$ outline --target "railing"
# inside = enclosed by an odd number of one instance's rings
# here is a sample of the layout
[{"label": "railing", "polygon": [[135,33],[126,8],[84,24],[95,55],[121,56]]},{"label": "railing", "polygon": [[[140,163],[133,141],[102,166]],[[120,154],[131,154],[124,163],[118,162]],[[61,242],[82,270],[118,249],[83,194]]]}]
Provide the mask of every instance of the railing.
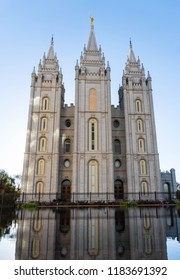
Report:
[{"label": "railing", "polygon": [[84,193],[77,193],[73,192],[65,195],[63,195],[60,193],[26,193],[21,193],[20,197],[18,200],[19,202],[24,203],[29,201],[46,202],[71,202],[75,203],[79,202],[90,203],[100,201],[105,203],[117,201],[141,201],[139,200],[148,201],[170,201],[174,199],[178,199],[180,198],[176,196],[176,192],[158,192],[154,191],[156,192],[149,192],[145,194],[140,192],[126,192],[115,194],[117,193],[111,193],[107,192],[103,193],[90,193],[92,192]]},{"label": "railing", "polygon": [[16,200],[19,203],[23,203],[31,201],[41,202],[45,202],[50,203],[50,202],[59,203],[65,203],[69,202],[76,203],[90,203],[97,202],[108,203],[122,201],[169,201],[177,199],[180,200],[180,195],[176,192],[158,192],[149,192],[145,194],[140,192],[134,192],[112,193],[107,192],[103,193],[90,193],[92,192],[85,193],[77,193],[73,192],[65,195],[57,192],[58,193],[22,193],[17,199],[17,195],[13,193],[0,193],[0,206],[5,207],[10,207],[14,206]]}]

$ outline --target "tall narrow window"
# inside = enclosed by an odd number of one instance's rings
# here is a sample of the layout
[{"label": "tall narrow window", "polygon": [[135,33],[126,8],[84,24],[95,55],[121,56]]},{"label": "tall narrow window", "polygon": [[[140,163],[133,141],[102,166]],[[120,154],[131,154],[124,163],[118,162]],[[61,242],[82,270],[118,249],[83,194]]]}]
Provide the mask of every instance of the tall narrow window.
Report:
[{"label": "tall narrow window", "polygon": [[65,153],[70,153],[71,151],[71,140],[70,139],[66,139],[64,143],[64,149]]},{"label": "tall narrow window", "polygon": [[137,99],[135,103],[136,112],[139,113],[143,112],[142,111],[142,103],[140,99]]},{"label": "tall narrow window", "polygon": [[144,140],[145,139],[141,138],[139,139],[138,140],[138,150],[140,153],[144,153],[145,151],[145,147]]},{"label": "tall narrow window", "polygon": [[140,174],[142,175],[146,175],[147,171],[146,165],[146,161],[144,160],[140,160]]},{"label": "tall narrow window", "polygon": [[89,122],[89,150],[92,151],[97,150],[97,120],[95,119],[90,119]]},{"label": "tall narrow window", "polygon": [[45,163],[44,159],[40,159],[38,162],[37,174],[40,175],[44,175],[45,171]]},{"label": "tall narrow window", "polygon": [[91,90],[90,88],[89,95],[89,109],[92,110],[96,110],[96,91],[93,87]]},{"label": "tall narrow window", "polygon": [[48,125],[48,121],[46,117],[42,117],[41,120],[41,124],[40,128],[41,126],[41,131],[47,131]]},{"label": "tall narrow window", "polygon": [[148,185],[146,181],[142,181],[141,185],[141,189],[142,195],[146,195],[144,196],[148,195]]},{"label": "tall narrow window", "polygon": [[49,108],[49,98],[48,97],[44,97],[42,101],[42,110],[48,110]]},{"label": "tall narrow window", "polygon": [[94,150],[95,150],[95,124],[93,123],[91,123],[91,141],[92,139],[91,144],[91,149]]},{"label": "tall narrow window", "polygon": [[45,137],[41,137],[39,140],[39,151],[41,152],[45,152],[46,150],[46,142],[47,142]]},{"label": "tall narrow window", "polygon": [[138,119],[137,122],[137,132],[140,133],[144,132],[143,123],[144,122],[140,119]]},{"label": "tall narrow window", "polygon": [[36,188],[36,193],[38,193],[36,194],[43,193],[44,189],[44,186],[43,182],[39,181],[38,183],[37,181]]},{"label": "tall narrow window", "polygon": [[93,192],[94,193],[98,192],[98,164],[96,160],[91,160],[89,163],[89,192]]},{"label": "tall narrow window", "polygon": [[116,139],[114,141],[114,151],[115,153],[119,153],[120,155],[121,151],[121,144],[120,140]]}]

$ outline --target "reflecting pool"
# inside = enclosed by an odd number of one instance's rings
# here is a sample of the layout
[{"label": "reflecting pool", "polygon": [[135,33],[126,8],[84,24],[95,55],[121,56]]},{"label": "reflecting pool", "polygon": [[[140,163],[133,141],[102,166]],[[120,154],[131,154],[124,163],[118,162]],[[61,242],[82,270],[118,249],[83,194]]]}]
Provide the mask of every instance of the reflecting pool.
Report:
[{"label": "reflecting pool", "polygon": [[180,259],[180,211],[175,208],[148,207],[125,208],[75,208],[41,209],[33,211],[23,210],[19,210],[12,218],[11,222],[3,228],[1,222],[0,249],[0,259],[31,260],[29,259],[40,260],[108,260],[153,260]]}]

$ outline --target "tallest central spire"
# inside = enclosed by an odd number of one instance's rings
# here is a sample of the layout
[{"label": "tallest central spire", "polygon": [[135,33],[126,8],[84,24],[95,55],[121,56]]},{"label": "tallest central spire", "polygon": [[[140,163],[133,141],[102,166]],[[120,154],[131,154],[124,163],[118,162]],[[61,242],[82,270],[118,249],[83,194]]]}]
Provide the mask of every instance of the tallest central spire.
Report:
[{"label": "tallest central spire", "polygon": [[94,18],[92,17],[90,17],[91,28],[90,33],[89,39],[87,47],[88,52],[89,51],[98,51],[98,49],[95,36],[94,31]]}]

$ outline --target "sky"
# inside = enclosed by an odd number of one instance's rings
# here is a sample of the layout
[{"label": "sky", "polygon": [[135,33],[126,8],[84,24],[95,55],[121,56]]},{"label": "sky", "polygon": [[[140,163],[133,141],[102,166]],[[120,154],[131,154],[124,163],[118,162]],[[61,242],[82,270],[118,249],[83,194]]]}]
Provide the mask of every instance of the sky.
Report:
[{"label": "sky", "polygon": [[111,100],[114,105],[118,105],[118,89],[122,79],[122,74],[129,52],[129,42],[131,37],[133,48],[136,58],[139,57],[144,66],[147,75],[148,70],[152,78],[153,95],[157,137],[161,171],[165,171],[174,168],[176,172],[177,182],[180,182],[180,149],[179,145],[180,133],[179,125],[180,89],[180,74],[179,70],[180,62],[180,0],[174,0],[98,0],[37,0],[0,0],[0,32],[1,36],[0,51],[0,169],[5,169],[10,175],[22,174],[23,158],[25,146],[30,90],[31,75],[34,65],[37,70],[39,61],[43,56],[44,52],[47,54],[50,45],[52,34],[54,39],[54,45],[62,72],[65,88],[65,104],[74,103],[74,81],[76,60],[79,59],[84,46],[88,41],[90,30],[90,15],[95,18],[95,34],[98,45],[101,45],[106,61],[109,61],[111,69]]}]

